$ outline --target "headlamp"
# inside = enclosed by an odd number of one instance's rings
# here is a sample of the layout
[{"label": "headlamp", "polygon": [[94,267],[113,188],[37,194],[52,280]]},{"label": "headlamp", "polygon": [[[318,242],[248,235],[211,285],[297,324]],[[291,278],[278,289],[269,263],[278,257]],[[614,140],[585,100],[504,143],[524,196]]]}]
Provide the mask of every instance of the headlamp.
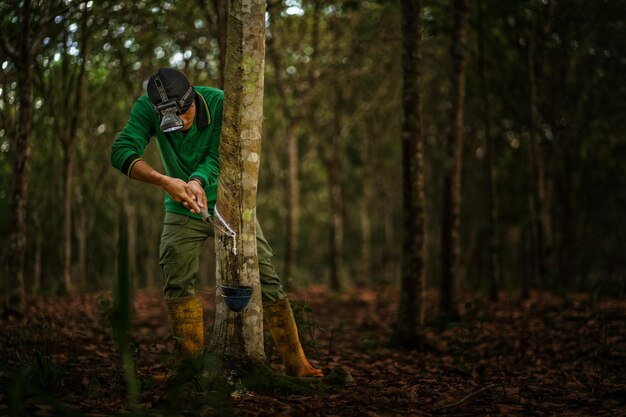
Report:
[{"label": "headlamp", "polygon": [[178,116],[185,112],[188,108],[187,102],[190,98],[194,88],[190,86],[183,96],[179,99],[171,99],[168,97],[158,72],[154,75],[154,80],[161,99],[161,103],[154,106],[155,110],[161,115],[161,120],[160,127],[163,132],[171,132],[182,129],[184,125],[183,120]]},{"label": "headlamp", "polygon": [[166,133],[171,132],[182,129],[184,125],[183,120],[179,117],[180,111],[178,107],[175,102],[171,101],[159,104],[156,109],[160,114],[162,116],[160,126],[161,130]]}]

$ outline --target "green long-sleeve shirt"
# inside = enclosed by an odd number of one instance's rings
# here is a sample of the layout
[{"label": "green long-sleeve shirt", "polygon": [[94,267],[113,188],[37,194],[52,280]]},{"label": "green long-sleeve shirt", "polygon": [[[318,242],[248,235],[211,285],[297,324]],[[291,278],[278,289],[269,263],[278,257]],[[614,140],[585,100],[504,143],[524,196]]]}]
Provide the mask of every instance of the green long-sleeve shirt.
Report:
[{"label": "green long-sleeve shirt", "polygon": [[[124,174],[129,175],[135,163],[140,160],[151,137],[156,137],[159,150],[167,176],[186,180],[197,179],[202,185],[206,194],[209,210],[212,214],[216,201],[219,170],[219,145],[222,125],[223,91],[210,87],[194,87],[197,93],[195,98],[196,114],[192,127],[184,135],[179,131],[164,134],[160,129],[160,117],[154,109],[147,95],[143,95],[136,101],[126,125],[117,137],[112,147],[111,158],[112,165]],[[166,193],[165,198],[166,211],[185,215],[200,219],[200,216],[192,213],[181,204],[174,201],[170,195]]]}]

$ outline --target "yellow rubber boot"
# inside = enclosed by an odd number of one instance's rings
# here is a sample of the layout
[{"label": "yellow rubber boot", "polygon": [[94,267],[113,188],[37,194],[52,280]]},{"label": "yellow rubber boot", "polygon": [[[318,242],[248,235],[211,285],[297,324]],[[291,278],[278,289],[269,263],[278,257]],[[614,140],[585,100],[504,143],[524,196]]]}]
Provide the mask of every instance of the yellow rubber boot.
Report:
[{"label": "yellow rubber boot", "polygon": [[304,353],[299,339],[297,326],[288,300],[286,298],[276,301],[263,302],[263,313],[275,343],[282,358],[288,375],[300,377],[322,377],[324,376],[322,371],[313,367],[309,362]]},{"label": "yellow rubber boot", "polygon": [[[176,348],[180,359],[186,358],[192,356],[201,352],[204,344],[203,319],[203,313],[201,301],[198,297],[183,297],[179,298],[171,298],[166,300],[168,315]],[[165,374],[159,374],[153,375],[153,379],[159,382],[164,382],[171,377],[175,376],[175,372],[171,371]]]},{"label": "yellow rubber boot", "polygon": [[172,332],[175,339],[175,344],[182,357],[187,357],[199,352],[203,347],[204,342],[203,323],[203,314],[202,305],[200,299],[196,297],[182,297],[180,298],[171,298],[166,301],[167,305],[169,320],[172,328]]}]

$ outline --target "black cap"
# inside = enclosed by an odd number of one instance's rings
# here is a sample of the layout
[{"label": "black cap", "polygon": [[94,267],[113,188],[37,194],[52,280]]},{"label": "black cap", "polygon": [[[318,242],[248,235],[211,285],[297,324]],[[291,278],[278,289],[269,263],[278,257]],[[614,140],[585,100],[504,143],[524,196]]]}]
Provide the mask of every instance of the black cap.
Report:
[{"label": "black cap", "polygon": [[[150,78],[147,85],[147,93],[153,105],[156,106],[162,103],[162,99],[157,87],[155,80],[157,74],[160,79],[169,100],[180,100],[188,91],[191,86],[191,84],[183,73],[173,68],[160,68]],[[184,113],[192,104],[195,94],[189,94],[181,108]]]}]

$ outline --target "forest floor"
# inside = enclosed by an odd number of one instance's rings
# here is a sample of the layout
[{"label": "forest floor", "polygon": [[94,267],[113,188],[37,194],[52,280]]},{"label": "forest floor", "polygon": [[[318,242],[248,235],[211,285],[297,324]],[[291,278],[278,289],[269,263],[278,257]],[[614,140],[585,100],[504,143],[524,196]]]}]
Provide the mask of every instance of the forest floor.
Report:
[{"label": "forest floor", "polygon": [[[626,302],[573,294],[558,296],[546,293],[533,293],[528,300],[505,298],[495,304],[478,299],[465,303],[460,322],[445,326],[432,322],[426,326],[424,347],[410,351],[395,349],[387,344],[396,312],[397,290],[389,287],[384,290],[352,289],[335,296],[323,286],[313,286],[294,292],[291,297],[311,307],[312,313],[300,320],[314,337],[305,337],[305,348],[316,366],[331,370],[341,367],[352,375],[355,384],[332,386],[311,394],[293,394],[252,392],[239,398],[226,398],[225,406],[235,415],[264,416],[424,416],[435,415],[468,416],[483,415],[626,416]],[[120,354],[110,334],[111,294],[88,294],[75,297],[30,298],[25,319],[0,318],[0,415],[64,415],[95,416],[128,414],[124,374],[120,364]],[[163,385],[152,385],[150,375],[165,369],[164,363],[172,349],[162,296],[158,290],[140,290],[134,296],[133,346],[137,372],[141,382],[141,408],[147,411],[161,409],[165,389]],[[212,293],[203,293],[207,329],[211,324],[214,316]],[[268,339],[268,359],[275,370],[282,370],[279,360]],[[183,415],[223,415],[206,408],[183,411]],[[429,305],[434,305],[434,297],[429,293]],[[175,415],[163,411],[157,415]]]}]

